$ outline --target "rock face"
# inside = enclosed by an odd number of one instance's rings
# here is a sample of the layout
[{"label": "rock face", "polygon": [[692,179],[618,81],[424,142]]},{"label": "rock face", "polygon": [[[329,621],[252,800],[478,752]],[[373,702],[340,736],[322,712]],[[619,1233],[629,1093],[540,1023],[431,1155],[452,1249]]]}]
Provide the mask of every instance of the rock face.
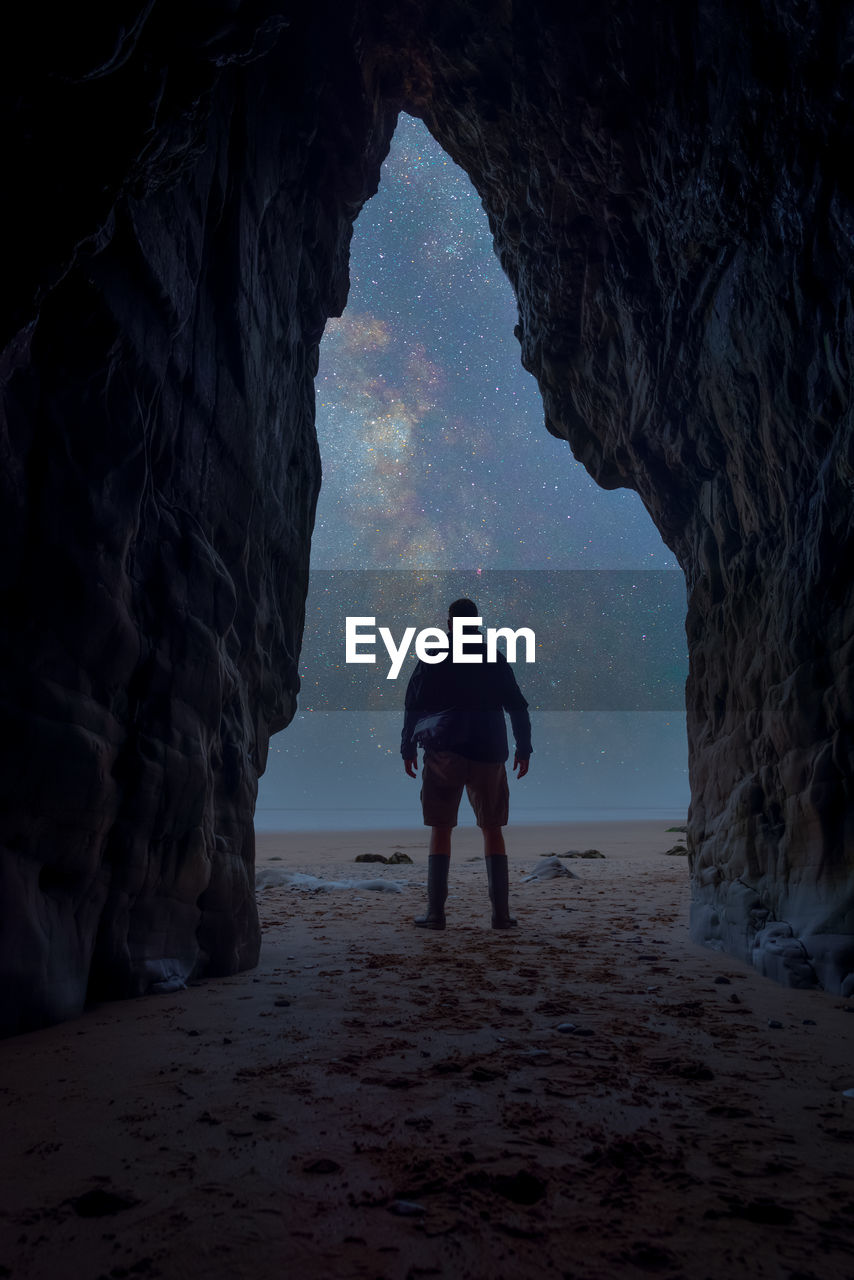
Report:
[{"label": "rock face", "polygon": [[696,937],[749,957],[775,977],[849,992],[854,984],[852,579],[851,260],[852,7],[778,2],[665,6],[618,0],[598,6],[372,0],[281,6],[261,0],[172,8],[161,1],[123,5],[112,30],[70,11],[48,30],[28,16],[2,20],[13,222],[5,237],[12,263],[0,304],[4,734],[0,831],[0,1027],[11,1031],[76,1013],[88,997],[131,994],[254,964],[260,942],[253,893],[252,808],[269,736],[294,715],[310,535],[320,473],[313,427],[313,379],[325,318],[344,309],[351,222],[373,190],[400,105],[419,115],[477,185],[519,304],[522,360],[540,382],[549,430],[565,438],[601,485],[635,487],[687,574],[690,672],[687,690],[692,792],[688,829]]},{"label": "rock face", "polygon": [[510,23],[460,20],[452,49],[445,32],[423,29],[408,91],[439,141],[471,174],[489,212],[499,258],[517,290],[523,363],[539,378],[549,429],[565,438],[601,485],[635,487],[686,573],[690,667],[687,692],[692,801],[688,824],[695,938],[730,949],[781,980],[854,991],[854,591],[854,439],[851,432],[853,180],[849,166],[854,7],[772,2],[753,5],[654,6],[620,3],[580,7],[558,23],[552,5],[524,6]]},{"label": "rock face", "polygon": [[2,807],[0,821],[0,1026],[10,1031],[77,1013],[87,999],[179,986],[191,975],[227,973],[256,964],[260,939],[254,892],[253,807],[270,736],[294,715],[311,531],[321,473],[314,429],[314,378],[323,326],[346,301],[348,247],[354,213],[375,186],[396,113],[365,107],[354,67],[343,85],[330,77],[346,61],[329,30],[328,62],[310,56],[319,31],[275,17],[245,26],[215,6],[199,6],[193,29],[176,31],[166,4],[105,36],[102,16],[43,49],[36,31],[20,36],[16,110],[21,223],[14,237],[18,287],[4,296],[2,378],[3,662]]}]

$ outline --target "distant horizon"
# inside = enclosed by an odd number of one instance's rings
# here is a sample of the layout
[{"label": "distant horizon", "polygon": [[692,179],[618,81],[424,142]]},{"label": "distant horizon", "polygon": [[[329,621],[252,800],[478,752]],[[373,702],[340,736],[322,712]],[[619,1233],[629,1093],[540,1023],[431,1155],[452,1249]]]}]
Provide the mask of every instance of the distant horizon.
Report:
[{"label": "distant horizon", "polygon": [[[399,829],[429,831],[417,819],[417,810],[409,808],[385,808],[343,809],[273,808],[256,811],[255,830],[257,834],[298,834],[302,832],[379,831]],[[506,828],[508,839],[512,839],[512,827],[547,826],[577,823],[663,821],[684,824],[687,820],[686,811],[661,805],[645,807],[604,808],[600,806],[527,810],[517,805],[514,809],[515,815]],[[314,815],[321,821],[283,824],[281,818],[267,820],[264,815]],[[474,815],[461,813],[458,827],[475,827]],[[372,821],[365,820],[370,814]]]}]

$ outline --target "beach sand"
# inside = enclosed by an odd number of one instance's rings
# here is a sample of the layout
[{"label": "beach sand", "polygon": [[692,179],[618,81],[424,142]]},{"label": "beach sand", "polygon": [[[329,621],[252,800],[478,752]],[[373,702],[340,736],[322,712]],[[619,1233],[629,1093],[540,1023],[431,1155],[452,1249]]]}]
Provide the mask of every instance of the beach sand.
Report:
[{"label": "beach sand", "polygon": [[[388,1277],[565,1278],[659,1277],[848,1280],[854,1275],[854,1103],[842,1099],[854,1083],[854,1003],[824,993],[783,989],[730,958],[689,943],[687,861],[664,853],[679,838],[658,821],[508,828],[514,932],[492,931],[478,832],[456,831],[446,932],[416,930],[410,918],[425,906],[426,830],[258,835],[259,872],[299,872],[328,879],[383,878],[402,892],[272,886],[259,894],[264,943],[258,970],[162,996],[101,1005],[75,1021],[0,1043],[1,1168],[0,1276],[92,1280],[102,1277]],[[604,858],[563,860],[575,877],[523,883],[545,854],[592,847]],[[410,854],[414,865],[358,866],[357,853]]]}]

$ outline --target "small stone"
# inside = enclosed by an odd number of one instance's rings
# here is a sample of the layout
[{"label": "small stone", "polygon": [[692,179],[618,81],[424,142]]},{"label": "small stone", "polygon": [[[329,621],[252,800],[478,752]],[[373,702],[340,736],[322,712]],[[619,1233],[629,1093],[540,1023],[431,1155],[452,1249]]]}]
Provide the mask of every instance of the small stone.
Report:
[{"label": "small stone", "polygon": [[664,852],[665,856],[687,856],[688,852],[687,847],[682,844],[676,844]]},{"label": "small stone", "polygon": [[426,1211],[425,1207],[415,1202],[399,1199],[391,1202],[388,1206],[389,1212],[398,1216],[411,1217],[424,1215]]},{"label": "small stone", "polygon": [[769,1028],[776,1029],[783,1029],[783,1024],[781,1021],[774,1019],[769,1019],[768,1024]]},{"label": "small stone", "polygon": [[274,1007],[290,1007],[291,1002],[285,998],[281,997],[274,1000]]},{"label": "small stone", "polygon": [[302,1166],[303,1173],[320,1174],[332,1174],[340,1171],[341,1166],[334,1160],[327,1158],[318,1158]]},{"label": "small stone", "polygon": [[816,1026],[817,1024],[815,1020],[811,1019],[802,1019],[802,1025],[807,1026]]},{"label": "small stone", "polygon": [[79,1217],[90,1218],[109,1216],[126,1210],[135,1206],[139,1201],[114,1192],[104,1188],[98,1187],[72,1198],[69,1202]]},{"label": "small stone", "polygon": [[562,1023],[557,1026],[557,1030],[562,1033],[573,1033],[576,1029],[576,1024],[569,1022]]},{"label": "small stone", "polygon": [[354,861],[358,863],[375,863],[388,864],[389,860],[383,855],[375,853],[366,853],[355,856]]},{"label": "small stone", "polygon": [[400,851],[396,851],[386,860],[389,865],[401,865],[403,864],[412,865],[414,860],[408,855]]},{"label": "small stone", "polygon": [[730,979],[724,976],[718,976],[714,978],[714,983],[718,985],[731,985]]},{"label": "small stone", "polygon": [[252,1118],[260,1122],[273,1122],[276,1118],[275,1114],[267,1111],[259,1110],[253,1113]]}]

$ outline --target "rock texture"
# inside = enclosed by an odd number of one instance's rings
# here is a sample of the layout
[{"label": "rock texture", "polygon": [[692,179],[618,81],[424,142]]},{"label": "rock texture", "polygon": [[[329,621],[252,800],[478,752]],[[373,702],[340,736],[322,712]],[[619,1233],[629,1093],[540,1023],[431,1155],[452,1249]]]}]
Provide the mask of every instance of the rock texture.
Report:
[{"label": "rock texture", "polygon": [[690,669],[687,692],[692,801],[689,819],[694,937],[752,959],[761,970],[785,981],[854,991],[854,590],[854,439],[852,435],[852,121],[854,6],[772,1],[665,6],[608,0],[597,5],[444,5],[444,21],[402,10],[394,38],[415,51],[400,71],[407,97],[445,148],[471,174],[489,215],[499,257],[517,292],[522,361],[540,382],[549,430],[564,437],[600,484],[635,488],[687,575]]},{"label": "rock texture", "polygon": [[17,173],[6,189],[22,193],[18,228],[6,241],[19,272],[3,302],[2,441],[3,757],[0,817],[0,1026],[9,1031],[69,1016],[90,999],[167,989],[193,975],[227,973],[256,964],[260,937],[254,893],[253,806],[270,736],[294,715],[311,529],[321,473],[312,416],[318,345],[327,317],[344,306],[352,217],[375,186],[396,113],[365,106],[356,73],[337,79],[351,55],[337,47],[335,29],[258,13],[259,6],[193,6],[190,26],[178,29],[173,6],[146,4],[106,33],[102,16],[67,15],[68,28],[44,46],[42,30],[18,33],[13,83]]},{"label": "rock texture", "polygon": [[635,487],[687,574],[690,671],[687,691],[693,799],[688,828],[696,937],[730,948],[782,979],[848,991],[854,986],[852,577],[851,264],[852,7],[799,0],[666,6],[621,0],[568,7],[545,0],[227,2],[179,7],[153,0],[116,6],[110,25],[70,9],[47,25],[37,13],[2,18],[11,262],[0,305],[3,761],[0,818],[0,1026],[9,1031],[73,1014],[88,997],[129,994],[254,964],[260,939],[252,891],[252,806],[270,735],[293,716],[312,520],[320,473],[313,427],[313,378],[324,321],[344,308],[351,222],[374,189],[399,106],[417,113],[477,185],[519,304],[522,360],[540,382],[549,430],[565,438],[601,485]]}]

